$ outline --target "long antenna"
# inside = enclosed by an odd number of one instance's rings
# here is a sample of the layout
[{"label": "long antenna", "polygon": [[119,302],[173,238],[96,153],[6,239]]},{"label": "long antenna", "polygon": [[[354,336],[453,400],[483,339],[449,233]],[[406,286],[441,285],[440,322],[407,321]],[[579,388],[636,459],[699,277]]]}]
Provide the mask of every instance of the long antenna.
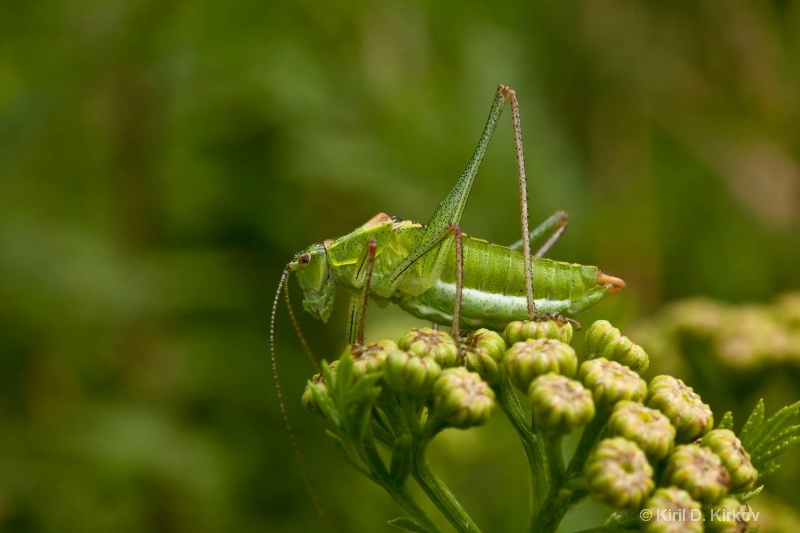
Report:
[{"label": "long antenna", "polygon": [[291,446],[306,486],[319,516],[329,533],[335,533],[333,526],[318,497],[313,485],[295,433],[290,423],[279,379],[276,360],[275,339],[275,321],[278,303],[281,292],[288,278],[290,271],[288,265],[284,270],[279,282],[279,286],[274,298],[270,323],[270,341],[271,363],[276,392],[285,427],[289,436]]}]

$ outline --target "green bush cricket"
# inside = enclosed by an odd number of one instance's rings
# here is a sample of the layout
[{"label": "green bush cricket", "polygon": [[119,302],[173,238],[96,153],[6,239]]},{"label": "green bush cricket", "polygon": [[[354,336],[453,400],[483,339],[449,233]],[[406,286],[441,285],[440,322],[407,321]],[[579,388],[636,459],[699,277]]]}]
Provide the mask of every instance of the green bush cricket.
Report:
[{"label": "green bush cricket", "polygon": [[[302,307],[315,318],[326,322],[331,313],[337,285],[351,292],[346,340],[348,344],[362,344],[365,312],[369,297],[381,304],[395,303],[413,316],[438,324],[451,326],[454,338],[459,339],[462,323],[469,329],[486,328],[501,331],[511,321],[553,319],[574,321],[568,317],[594,306],[607,292],[615,292],[625,287],[624,280],[603,273],[597,267],[554,261],[542,257],[566,230],[567,214],[558,211],[529,233],[527,217],[527,193],[518,103],[515,91],[501,84],[497,90],[481,137],[465,171],[425,225],[379,213],[348,235],[314,244],[298,253],[285,268],[273,303],[270,338],[273,372],[284,418],[297,456],[299,449],[290,428],[277,375],[274,345],[274,322],[279,297],[290,273],[295,272],[304,296]],[[462,234],[459,224],[475,178],[506,102],[511,102],[520,192],[521,240],[506,247]],[[324,513],[311,490],[316,505],[327,524]],[[312,487],[298,455],[307,485]],[[541,243],[537,251],[531,254],[533,243]]]},{"label": "green bush cricket", "polygon": [[[347,343],[364,341],[358,328],[363,322],[364,304],[363,293],[381,303],[394,303],[416,317],[443,325],[464,324],[471,329],[485,327],[501,331],[510,321],[576,314],[593,306],[608,292],[614,292],[626,286],[623,280],[603,273],[596,267],[554,261],[541,257],[566,229],[566,213],[557,212],[529,234],[527,227],[527,200],[518,105],[514,91],[501,84],[496,92],[490,114],[476,149],[464,173],[425,225],[380,213],[347,235],[315,244],[296,255],[286,268],[284,278],[294,271],[304,295],[303,307],[315,318],[327,321],[331,313],[337,285],[351,291]],[[506,101],[511,101],[518,162],[523,239],[508,247],[461,235],[463,253],[460,257],[452,251],[460,236],[459,223],[480,165]],[[545,239],[544,243],[531,259],[530,244]],[[463,267],[463,282],[457,283],[459,266]],[[462,295],[460,306],[456,305],[459,291]]]}]

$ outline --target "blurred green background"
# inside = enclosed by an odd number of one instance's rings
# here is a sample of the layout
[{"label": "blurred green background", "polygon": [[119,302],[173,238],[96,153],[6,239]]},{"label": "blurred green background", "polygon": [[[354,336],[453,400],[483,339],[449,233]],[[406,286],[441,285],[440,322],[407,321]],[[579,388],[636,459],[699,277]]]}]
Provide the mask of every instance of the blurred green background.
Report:
[{"label": "blurred green background", "polygon": [[[767,302],[800,284],[800,6],[797,2],[499,2],[333,2],[22,1],[0,4],[0,530],[18,532],[101,532],[322,531],[301,478],[279,413],[269,362],[269,314],[282,268],[294,253],[315,242],[347,233],[379,211],[425,222],[463,170],[474,148],[498,82],[512,85],[520,97],[533,222],[563,208],[571,214],[571,228],[549,255],[562,260],[593,264],[628,281],[628,290],[608,298],[580,320],[608,318],[623,329],[657,314],[666,302],[700,294],[727,302]],[[395,504],[340,459],[318,419],[304,411],[297,400],[312,372],[282,306],[278,311],[275,343],[287,407],[320,497],[339,531],[388,531],[385,521],[400,514]],[[487,531],[519,530],[527,520],[523,454],[501,416],[480,431],[446,432],[433,458]],[[465,232],[503,244],[518,239],[518,206],[510,118],[503,118],[462,222]],[[326,325],[300,315],[303,330],[316,354],[332,360],[343,346],[345,299]],[[393,337],[414,319],[377,307],[369,312],[368,337]],[[748,391],[763,390],[777,372],[784,376],[783,404],[797,399],[797,362],[778,366]],[[794,477],[766,489],[786,506],[798,505]],[[711,404],[720,414],[745,398],[750,410],[758,396],[744,394]],[[297,287],[291,279],[295,308],[300,309]]]}]

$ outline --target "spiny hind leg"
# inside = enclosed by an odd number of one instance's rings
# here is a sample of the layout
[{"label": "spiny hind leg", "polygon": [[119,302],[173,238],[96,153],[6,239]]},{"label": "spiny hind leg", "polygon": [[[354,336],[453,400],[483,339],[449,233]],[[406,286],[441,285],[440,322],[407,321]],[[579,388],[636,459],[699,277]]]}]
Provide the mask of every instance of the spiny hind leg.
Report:
[{"label": "spiny hind leg", "polygon": [[519,105],[515,91],[506,86],[501,86],[500,90],[505,98],[511,103],[512,117],[517,165],[519,189],[521,231],[521,241],[523,254],[526,289],[527,311],[529,320],[534,320],[538,315],[534,297],[528,223],[527,187],[521,129]]},{"label": "spiny hind leg", "polygon": [[463,263],[464,261],[462,232],[460,226],[451,223],[447,230],[453,233],[455,240],[456,266],[456,293],[452,324],[451,336],[455,339],[457,343],[461,344],[460,325],[460,319],[462,303],[463,281]]},{"label": "spiny hind leg", "polygon": [[[534,229],[530,231],[528,240],[531,247],[539,246],[533,256],[538,258],[543,256],[560,238],[566,230],[568,225],[568,215],[565,211],[559,210],[549,217]],[[508,246],[513,250],[522,250],[523,246],[521,239]]]}]

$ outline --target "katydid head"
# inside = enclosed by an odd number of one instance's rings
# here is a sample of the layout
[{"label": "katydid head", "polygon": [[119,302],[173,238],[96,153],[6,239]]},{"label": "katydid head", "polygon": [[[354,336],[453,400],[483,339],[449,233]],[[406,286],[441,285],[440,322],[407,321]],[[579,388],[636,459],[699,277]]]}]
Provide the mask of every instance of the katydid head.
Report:
[{"label": "katydid head", "polygon": [[295,273],[304,295],[303,306],[314,318],[326,322],[332,311],[335,295],[335,284],[329,264],[326,250],[323,243],[313,245],[296,255],[288,265],[288,269]]}]

